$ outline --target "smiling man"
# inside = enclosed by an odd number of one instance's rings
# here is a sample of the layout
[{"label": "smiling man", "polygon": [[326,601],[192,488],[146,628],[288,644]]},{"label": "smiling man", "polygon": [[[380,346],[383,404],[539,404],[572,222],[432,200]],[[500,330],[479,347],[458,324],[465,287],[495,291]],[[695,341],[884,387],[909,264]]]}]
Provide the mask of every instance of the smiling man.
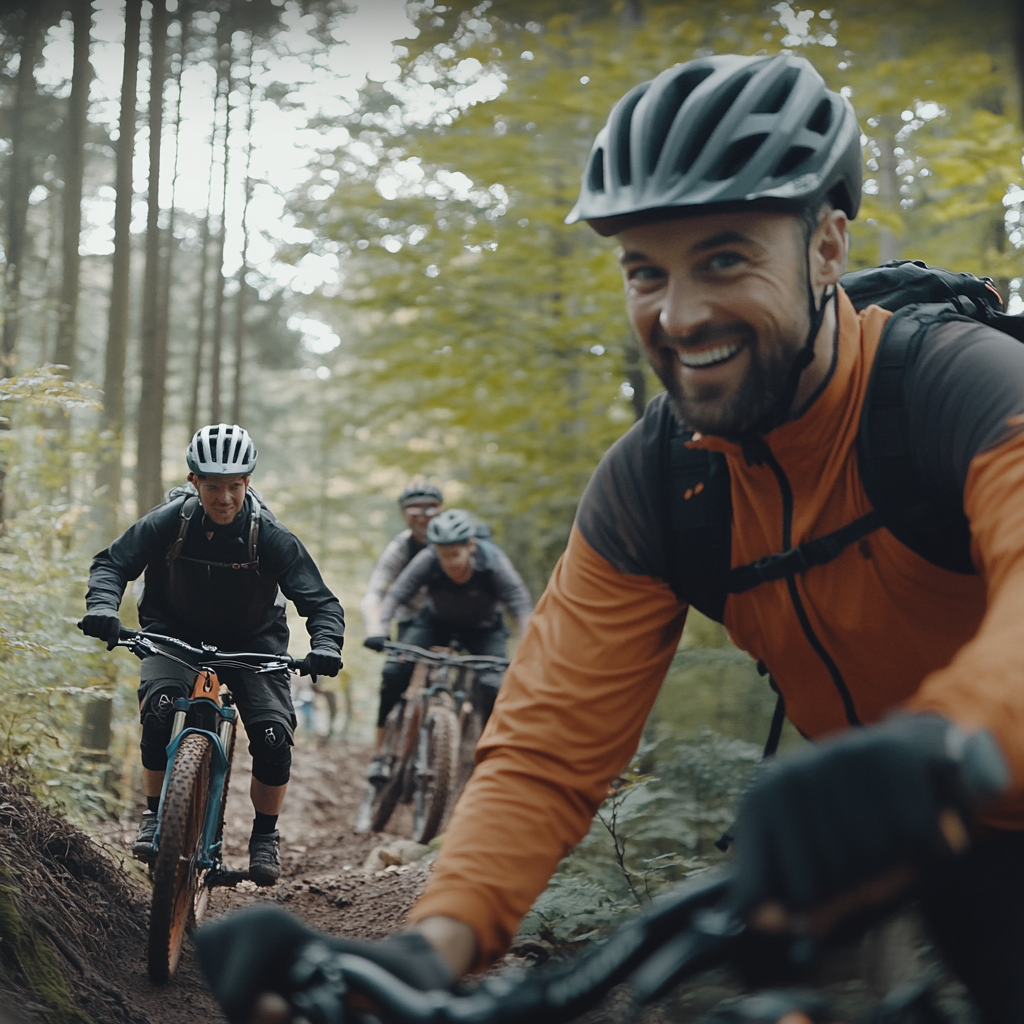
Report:
[{"label": "smiling man", "polygon": [[[725,623],[735,643],[768,666],[781,691],[789,719],[816,747],[768,773],[736,823],[740,872],[731,897],[735,910],[777,930],[806,927],[807,915],[848,889],[906,862],[922,866],[924,908],[934,936],[991,1021],[1024,1019],[1024,835],[1024,396],[1024,345],[965,316],[935,316],[886,367],[896,387],[875,451],[905,451],[904,475],[920,482],[926,526],[943,526],[939,507],[958,524],[954,540],[929,546],[885,529],[868,496],[858,435],[890,311],[873,304],[857,310],[840,284],[861,192],[861,138],[854,111],[803,58],[717,56],[677,65],[622,97],[594,144],[571,221],[584,220],[601,235],[618,237],[629,319],[666,391],[603,459],[582,498],[569,544],[517,650],[431,878],[411,917],[456,974],[499,956],[560,860],[583,836],[610,783],[632,756],[677,644],[689,604]],[[933,866],[928,851],[966,844],[943,814],[951,809],[970,827],[985,823],[969,853]],[[985,783],[967,767],[975,750],[992,770]]]},{"label": "smiling man", "polygon": [[[293,600],[311,636],[310,670],[315,674],[338,675],[345,627],[343,612],[302,543],[278,522],[249,485],[258,454],[249,434],[238,425],[216,424],[197,430],[186,452],[189,487],[146,515],[95,557],[90,571],[86,613],[79,625],[86,635],[105,640],[111,650],[120,633],[119,606],[128,582],[145,573],[145,588],[139,604],[139,622],[145,630],[227,650],[287,654],[289,636],[285,599]],[[239,670],[221,672],[221,681],[230,687],[247,733],[253,761],[251,794],[255,815],[249,846],[251,879],[261,885],[272,885],[280,875],[278,818],[289,779],[295,721],[287,673],[259,674]],[[147,805],[132,852],[143,861],[151,857],[176,697],[190,697],[196,673],[160,655],[142,661],[139,694],[142,729],[141,747]]]}]

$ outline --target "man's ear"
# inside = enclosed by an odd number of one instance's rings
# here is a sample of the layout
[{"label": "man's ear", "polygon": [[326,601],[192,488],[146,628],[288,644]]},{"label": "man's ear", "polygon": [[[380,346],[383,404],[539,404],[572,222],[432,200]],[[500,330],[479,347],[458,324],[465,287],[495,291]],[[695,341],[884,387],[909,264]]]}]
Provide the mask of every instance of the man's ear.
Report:
[{"label": "man's ear", "polygon": [[849,246],[848,221],[847,213],[839,209],[830,209],[821,219],[812,237],[809,256],[811,283],[816,292],[837,283],[839,279],[845,271]]},{"label": "man's ear", "polygon": [[198,476],[194,472],[190,471],[187,477],[187,481],[191,484],[198,490]]}]

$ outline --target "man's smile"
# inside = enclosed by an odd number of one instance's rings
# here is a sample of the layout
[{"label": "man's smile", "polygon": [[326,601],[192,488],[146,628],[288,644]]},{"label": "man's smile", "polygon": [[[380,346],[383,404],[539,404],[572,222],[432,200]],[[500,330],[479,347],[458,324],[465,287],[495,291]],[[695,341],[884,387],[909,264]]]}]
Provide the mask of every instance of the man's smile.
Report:
[{"label": "man's smile", "polygon": [[729,344],[722,344],[696,351],[690,350],[677,350],[676,354],[680,363],[687,367],[694,368],[702,368],[720,364],[730,360],[739,353],[743,346],[742,341]]}]

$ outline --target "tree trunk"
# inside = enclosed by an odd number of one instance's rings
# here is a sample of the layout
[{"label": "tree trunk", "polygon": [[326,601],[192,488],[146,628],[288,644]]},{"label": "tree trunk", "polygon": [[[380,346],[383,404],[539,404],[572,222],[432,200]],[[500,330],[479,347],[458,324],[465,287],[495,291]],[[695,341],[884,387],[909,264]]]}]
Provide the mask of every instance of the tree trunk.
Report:
[{"label": "tree trunk", "polygon": [[646,381],[644,370],[644,359],[634,336],[631,331],[627,336],[624,347],[624,373],[627,381],[632,389],[630,399],[633,409],[635,418],[638,422],[643,416],[647,402]]},{"label": "tree trunk", "polygon": [[157,337],[158,349],[163,355],[159,370],[159,398],[161,406],[161,424],[160,437],[162,454],[162,433],[169,351],[171,293],[173,284],[174,256],[178,246],[175,239],[176,215],[176,201],[178,192],[180,157],[180,138],[182,107],[182,77],[188,48],[189,6],[182,3],[179,14],[181,24],[180,51],[176,79],[176,91],[174,149],[171,191],[171,201],[164,249],[163,272],[157,311]]},{"label": "tree trunk", "polygon": [[142,0],[126,0],[126,21],[119,135],[116,156],[116,195],[114,221],[114,250],[104,380],[104,401],[101,423],[108,440],[97,474],[97,487],[100,497],[100,513],[98,520],[103,542],[107,543],[116,535],[122,474],[121,459],[125,418],[125,370],[128,323],[131,245],[130,228],[133,193],[132,170],[136,124],[137,78],[140,36]]},{"label": "tree trunk", "polygon": [[210,226],[209,211],[208,208],[202,224],[198,299],[197,326],[193,365],[192,391],[190,397],[189,420],[189,434],[194,434],[199,428],[200,393],[206,344],[207,285],[210,239]]},{"label": "tree trunk", "polygon": [[[902,126],[902,120],[896,115],[885,115],[880,120],[880,124],[875,139],[880,149],[878,179],[878,195],[880,203],[886,211],[898,216],[901,210],[899,199],[899,181],[897,173],[898,158],[895,153],[896,143],[896,134]],[[878,260],[880,264],[900,258],[900,244],[896,235],[889,226],[884,225],[879,228],[879,251]]]},{"label": "tree trunk", "polygon": [[165,0],[154,0],[150,25],[151,59],[149,107],[149,170],[147,216],[146,257],[143,292],[141,344],[141,387],[138,417],[136,480],[137,510],[141,516],[160,503],[162,492],[162,437],[166,348],[162,352],[159,325],[159,301],[161,281],[161,233],[159,224],[160,206],[159,190],[164,98],[166,75],[166,45],[168,18]]},{"label": "tree trunk", "polygon": [[253,148],[252,136],[254,113],[254,88],[252,78],[252,63],[253,41],[250,36],[250,53],[248,83],[246,135],[247,145],[244,194],[242,217],[242,231],[243,237],[241,257],[241,264],[238,271],[238,282],[239,288],[236,300],[236,315],[234,345],[235,364],[234,371],[233,417],[234,423],[241,423],[243,416],[242,402],[244,375],[244,361],[243,357],[245,320],[245,296],[249,234],[247,217],[252,195],[251,165]]},{"label": "tree trunk", "polygon": [[218,61],[214,98],[214,114],[211,126],[210,145],[210,160],[206,209],[202,227],[196,337],[194,355],[192,387],[189,415],[189,434],[194,434],[199,428],[200,395],[203,376],[203,361],[205,356],[207,315],[209,252],[211,239],[210,214],[214,190],[215,156],[217,140],[217,114],[222,87],[221,65]]},{"label": "tree trunk", "polygon": [[21,307],[21,283],[26,252],[26,229],[29,195],[33,187],[30,154],[26,138],[26,114],[32,106],[35,95],[34,71],[41,53],[44,28],[42,13],[34,3],[26,6],[22,27],[23,34],[20,52],[20,63],[15,86],[15,100],[11,116],[11,149],[7,201],[7,224],[4,311],[3,329],[0,338],[0,376],[12,376],[16,366]]},{"label": "tree trunk", "polygon": [[84,166],[84,145],[87,122],[88,96],[92,69],[89,59],[92,10],[91,0],[74,0],[71,10],[74,35],[74,57],[68,113],[65,132],[67,146],[64,175],[62,240],[63,260],[57,331],[53,362],[68,367],[68,376],[74,376],[76,353],[78,304],[80,280],[80,244]]},{"label": "tree trunk", "polygon": [[223,150],[223,172],[220,220],[215,251],[215,278],[213,338],[211,362],[211,422],[218,423],[221,419],[221,387],[222,353],[224,330],[224,296],[225,280],[223,267],[226,235],[226,205],[228,192],[229,170],[230,106],[232,53],[230,38],[222,46],[221,62],[224,66],[225,112]]}]

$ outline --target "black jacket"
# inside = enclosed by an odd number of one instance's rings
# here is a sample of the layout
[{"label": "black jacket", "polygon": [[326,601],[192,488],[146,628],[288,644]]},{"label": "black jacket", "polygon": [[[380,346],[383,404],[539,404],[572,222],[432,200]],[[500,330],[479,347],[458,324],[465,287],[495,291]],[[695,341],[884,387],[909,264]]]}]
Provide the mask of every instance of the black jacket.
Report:
[{"label": "black jacket", "polygon": [[249,561],[249,531],[254,499],[250,493],[236,519],[229,526],[218,526],[206,519],[200,506],[193,514],[177,558],[168,560],[182,525],[181,512],[188,498],[182,495],[152,510],[93,558],[86,601],[89,610],[118,609],[127,584],[145,572],[145,590],[139,605],[139,620],[144,629],[175,636],[193,644],[203,642],[225,649],[244,647],[271,653],[285,653],[289,641],[284,598],[291,600],[303,616],[314,647],[342,648],[345,618],[340,603],[325,584],[313,560],[300,541],[264,508],[260,517],[255,565]]}]

